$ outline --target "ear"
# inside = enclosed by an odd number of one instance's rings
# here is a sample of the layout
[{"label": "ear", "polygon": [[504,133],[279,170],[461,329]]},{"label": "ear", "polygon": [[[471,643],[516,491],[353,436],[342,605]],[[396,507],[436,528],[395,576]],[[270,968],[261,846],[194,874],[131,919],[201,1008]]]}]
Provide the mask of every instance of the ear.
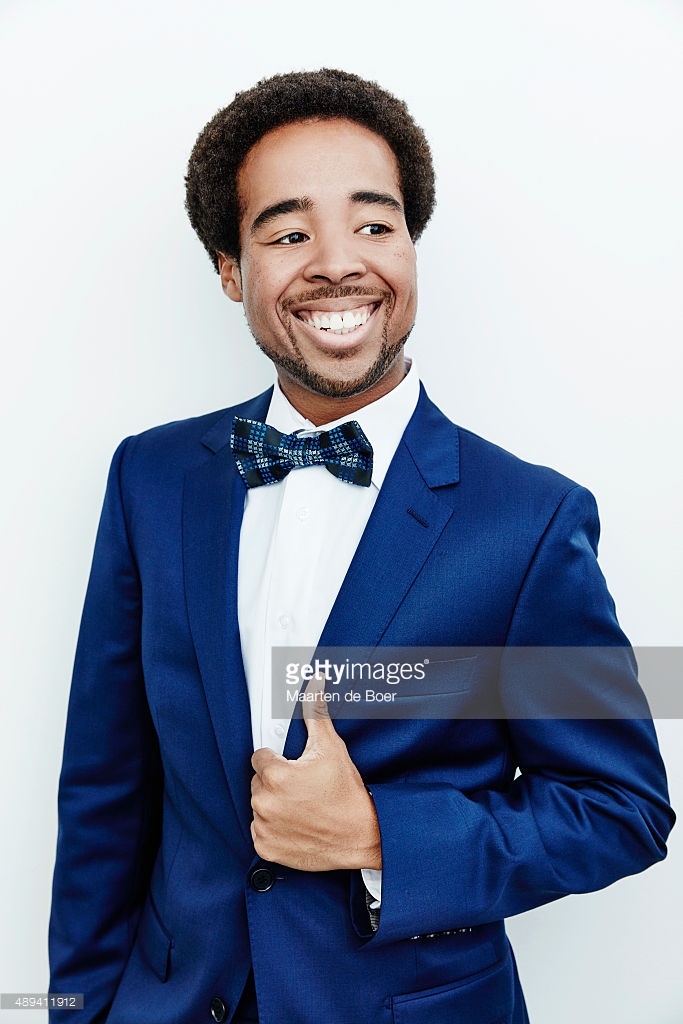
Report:
[{"label": "ear", "polygon": [[242,288],[241,275],[238,263],[235,259],[218,251],[218,264],[222,288],[227,297],[236,302],[242,302]]}]

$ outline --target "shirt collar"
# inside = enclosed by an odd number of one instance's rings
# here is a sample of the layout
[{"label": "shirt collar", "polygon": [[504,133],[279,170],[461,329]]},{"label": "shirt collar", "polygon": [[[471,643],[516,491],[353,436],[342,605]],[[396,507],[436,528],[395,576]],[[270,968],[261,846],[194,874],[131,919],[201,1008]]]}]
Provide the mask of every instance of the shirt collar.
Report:
[{"label": "shirt collar", "polygon": [[350,414],[316,427],[296,410],[286,398],[276,381],[267,416],[267,422],[282,432],[307,431],[319,432],[351,420],[357,421],[373,447],[373,461],[372,484],[380,489],[405,429],[416,407],[419,396],[419,377],[414,360],[406,359],[406,375],[394,389],[382,397]]}]

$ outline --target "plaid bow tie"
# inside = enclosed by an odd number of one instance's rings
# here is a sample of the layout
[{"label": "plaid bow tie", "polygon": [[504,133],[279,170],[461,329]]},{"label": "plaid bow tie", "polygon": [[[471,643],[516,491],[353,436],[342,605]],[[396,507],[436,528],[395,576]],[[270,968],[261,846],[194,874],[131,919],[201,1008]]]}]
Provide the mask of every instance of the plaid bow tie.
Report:
[{"label": "plaid bow tie", "polygon": [[326,469],[342,481],[366,487],[370,485],[373,459],[372,446],[356,421],[349,421],[314,436],[301,437],[296,431],[286,435],[265,423],[235,416],[232,426],[230,443],[240,473],[247,488],[275,483],[284,478],[292,469],[313,465],[325,465]]}]

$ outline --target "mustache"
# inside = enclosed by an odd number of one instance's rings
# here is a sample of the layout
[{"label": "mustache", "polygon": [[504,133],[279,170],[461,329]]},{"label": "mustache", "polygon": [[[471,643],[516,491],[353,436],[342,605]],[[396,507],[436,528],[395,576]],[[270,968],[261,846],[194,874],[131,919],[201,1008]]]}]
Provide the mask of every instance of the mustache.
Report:
[{"label": "mustache", "polygon": [[314,302],[323,299],[337,299],[353,297],[370,297],[376,302],[379,298],[391,304],[391,293],[367,287],[348,285],[340,285],[338,286],[319,286],[318,288],[289,297],[281,303],[282,311],[289,312],[295,306]]}]

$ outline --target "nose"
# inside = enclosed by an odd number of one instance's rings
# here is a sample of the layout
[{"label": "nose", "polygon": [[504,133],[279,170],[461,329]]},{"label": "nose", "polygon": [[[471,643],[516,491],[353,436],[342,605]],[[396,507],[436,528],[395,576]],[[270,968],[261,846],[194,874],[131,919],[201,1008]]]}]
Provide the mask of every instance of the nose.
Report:
[{"label": "nose", "polygon": [[340,233],[330,232],[320,235],[307,246],[307,263],[304,269],[304,277],[311,282],[339,284],[357,280],[367,274],[367,269],[359,251],[359,242],[355,236],[345,236]]}]

